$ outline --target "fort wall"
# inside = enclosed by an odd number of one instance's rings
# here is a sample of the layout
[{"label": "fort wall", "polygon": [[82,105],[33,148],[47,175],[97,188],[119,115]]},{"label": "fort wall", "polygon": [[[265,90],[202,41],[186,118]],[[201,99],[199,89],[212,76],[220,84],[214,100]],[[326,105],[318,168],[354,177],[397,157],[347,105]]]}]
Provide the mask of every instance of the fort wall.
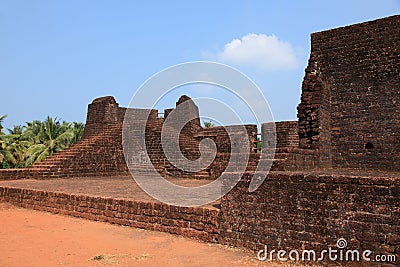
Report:
[{"label": "fort wall", "polygon": [[400,170],[400,69],[400,15],[394,16],[326,31],[311,34],[311,53],[302,88],[301,102],[298,107],[300,148],[319,149],[322,163],[326,166],[345,168],[378,169],[385,170]]}]

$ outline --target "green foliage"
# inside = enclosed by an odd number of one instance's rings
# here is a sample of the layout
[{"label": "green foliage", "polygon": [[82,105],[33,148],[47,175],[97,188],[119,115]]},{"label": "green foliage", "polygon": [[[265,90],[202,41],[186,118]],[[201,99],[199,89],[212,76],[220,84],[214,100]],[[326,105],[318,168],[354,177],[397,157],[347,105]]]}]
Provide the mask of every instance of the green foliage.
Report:
[{"label": "green foliage", "polygon": [[258,140],[256,144],[257,152],[257,153],[261,153],[262,149],[262,141]]},{"label": "green foliage", "polygon": [[2,135],[0,140],[1,148],[0,152],[4,157],[3,161],[5,160],[8,164],[12,166],[17,168],[24,167],[24,154],[25,150],[29,147],[30,143],[26,138],[23,133],[25,128],[19,125],[12,128],[14,129],[8,129],[9,134],[5,135]]},{"label": "green foliage", "polygon": [[0,135],[5,133],[3,133],[3,128],[2,124],[4,120],[7,116],[7,114],[3,114],[5,115],[0,116]]},{"label": "green foliage", "polygon": [[72,145],[73,144],[79,141],[81,138],[83,134],[85,124],[77,122],[73,122],[72,127],[73,137],[70,141]]},{"label": "green foliage", "polygon": [[14,126],[13,129],[8,129],[9,133],[0,135],[0,168],[14,168],[27,167],[34,163],[38,162],[51,155],[66,148],[79,141],[83,134],[84,124],[75,122],[71,123],[63,122],[56,118],[47,117],[43,122],[36,120],[32,122],[27,122],[25,126]]},{"label": "green foliage", "polygon": [[104,259],[104,255],[100,254],[100,255],[95,256],[91,259],[94,260],[99,261]]},{"label": "green foliage", "polygon": [[215,126],[213,122],[211,121],[203,121],[204,125],[204,127],[208,128],[211,127]]}]

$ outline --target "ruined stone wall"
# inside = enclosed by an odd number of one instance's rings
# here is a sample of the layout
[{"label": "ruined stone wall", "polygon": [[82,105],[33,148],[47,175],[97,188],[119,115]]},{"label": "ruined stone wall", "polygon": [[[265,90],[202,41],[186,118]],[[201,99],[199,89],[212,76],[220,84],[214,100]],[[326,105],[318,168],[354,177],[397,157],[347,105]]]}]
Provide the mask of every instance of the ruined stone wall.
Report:
[{"label": "ruined stone wall", "polygon": [[0,171],[0,179],[8,179],[29,178],[44,179],[74,177],[97,176],[109,176],[128,175],[128,170],[123,156],[122,143],[122,124],[125,112],[125,108],[120,108],[113,97],[101,97],[93,101],[88,107],[87,121],[83,135],[80,141],[70,147],[51,156],[38,163],[34,164],[30,167],[26,169],[12,169]]},{"label": "ruined stone wall", "polygon": [[88,106],[87,116],[85,126],[83,137],[82,139],[89,138],[102,133],[106,129],[108,125],[112,126],[117,125],[121,126],[123,121],[125,112],[125,108],[120,108],[118,104],[112,96],[104,96],[106,97],[95,98]]},{"label": "ruined stone wall", "polygon": [[[299,145],[298,129],[298,125],[297,121],[284,121],[280,122],[274,122],[275,128],[276,148],[291,147],[298,147]],[[261,131],[263,142],[268,141],[274,134],[271,127],[268,127],[268,123],[262,124]],[[265,144],[264,147],[271,147],[271,140],[269,144]]]},{"label": "ruined stone wall", "polygon": [[[176,109],[168,109],[164,111],[164,118],[158,118],[158,123],[152,123],[152,120],[147,122],[146,131],[146,145],[148,154],[153,165],[160,174],[165,177],[174,177],[181,178],[185,177],[196,178],[210,178],[208,172],[202,171],[194,173],[183,170],[174,166],[174,163],[178,162],[182,154],[187,160],[197,160],[201,155],[199,149],[200,140],[194,136],[203,130],[200,123],[198,106],[188,97],[184,95],[176,102]],[[162,142],[162,133],[167,137],[175,136],[178,138],[164,143],[164,148]],[[172,152],[167,159],[165,153],[165,148]]]},{"label": "ruined stone wall", "polygon": [[301,102],[298,107],[300,148],[319,149],[322,163],[329,166],[337,167],[366,168],[390,170],[400,170],[400,72],[400,15],[312,34],[311,39],[311,53],[302,88]]},{"label": "ruined stone wall", "polygon": [[[159,118],[157,110],[128,109],[132,113],[150,112],[147,121],[132,123],[146,123],[145,138],[148,155],[155,169],[164,177],[210,179],[218,177],[225,169],[230,157],[230,141],[223,127],[215,127],[204,131],[200,124],[198,108],[191,99],[183,95],[176,104],[183,108],[166,110],[166,118]],[[77,143],[63,151],[57,153],[26,169],[0,170],[0,179],[34,178],[41,179],[72,177],[109,176],[130,175],[124,156],[122,144],[122,130],[124,119],[127,109],[119,106],[113,97],[108,96],[95,99],[88,107],[87,119],[82,139]],[[188,160],[195,160],[200,157],[199,144],[203,138],[209,137],[217,143],[217,156],[213,163],[205,170],[197,172],[187,172],[176,167],[166,158],[161,141],[161,131],[165,131],[169,135],[177,135],[179,140],[178,149]],[[240,144],[251,149],[257,130],[255,125],[246,125],[249,136],[249,143]],[[174,116],[174,124],[164,128],[167,116]],[[184,122],[191,118],[196,118],[191,120],[181,129],[175,129],[175,123]],[[256,165],[256,158],[253,154],[253,165]],[[182,103],[190,103],[184,106]]]},{"label": "ruined stone wall", "polygon": [[371,250],[375,254],[392,254],[396,255],[398,262],[383,266],[399,266],[400,259],[400,180],[396,177],[383,177],[340,175],[323,175],[304,173],[278,173],[270,172],[262,185],[255,192],[249,193],[248,188],[252,175],[246,173],[234,189],[221,199],[221,214],[219,243],[245,247],[257,251],[264,248],[264,244],[268,246],[269,251],[283,249],[288,252],[292,250],[314,249],[316,251],[321,251],[329,247],[336,248],[336,241],[341,238],[347,239],[347,249]]},{"label": "ruined stone wall", "polygon": [[116,199],[83,195],[44,191],[29,189],[13,188],[0,186],[0,201],[5,201],[21,207],[77,217],[97,221],[99,221],[151,230],[160,231],[176,234],[209,242],[216,242],[218,239],[218,218],[219,210],[212,208],[206,208],[202,207],[194,208],[190,208],[173,206],[156,202],[149,202],[124,199]]},{"label": "ruined stone wall", "polygon": [[[309,169],[317,169],[320,165],[319,154],[317,150],[311,149],[299,148],[298,121],[284,121],[282,122],[275,122],[275,131],[270,123],[264,123],[261,128],[262,140],[262,151],[267,155],[274,149],[275,153],[272,165],[270,169],[272,171],[290,171],[297,170],[301,171]],[[275,135],[276,141],[276,148],[273,147],[274,144],[273,139]]]},{"label": "ruined stone wall", "polygon": [[373,250],[371,257],[377,254],[392,255],[397,256],[397,261],[382,265],[357,262],[353,265],[347,262],[335,262],[348,266],[400,266],[400,182],[398,177],[384,177],[340,175],[321,175],[305,173],[270,172],[262,186],[252,193],[248,192],[251,175],[247,174],[241,179],[235,188],[221,199],[220,209],[209,207],[178,207],[160,203],[101,197],[11,187],[2,185],[0,189],[0,201],[6,201],[19,206],[72,216],[153,230],[162,231],[200,239],[206,241],[248,248],[256,251],[264,249],[264,244],[268,246],[269,251],[283,249],[288,252],[293,249],[300,252],[305,249],[312,249],[318,252],[331,248],[336,249],[337,239],[344,238],[347,242],[346,249]]},{"label": "ruined stone wall", "polygon": [[247,163],[247,171],[254,171],[259,159],[259,154],[255,152],[257,136],[257,125],[244,125],[247,132],[249,138],[247,143],[242,144],[238,144],[230,139],[227,129],[232,133],[234,133],[236,127],[240,132],[243,126],[215,126],[203,129],[194,136],[200,140],[204,138],[210,138],[216,144],[217,152],[215,159],[207,169],[207,170],[212,178],[218,178],[226,169],[228,165],[229,161],[231,157],[231,146],[233,145],[237,146],[241,145],[243,148],[248,150],[249,155],[249,159]]},{"label": "ruined stone wall", "polygon": [[120,108],[113,97],[102,97],[94,100],[88,107],[87,119],[82,139],[80,141],[69,148],[43,160],[29,168],[37,172],[38,177],[46,178],[46,174],[41,175],[43,170],[51,173],[48,178],[68,177],[128,175],[128,170],[125,163],[122,147],[122,125],[125,112],[125,108]]}]

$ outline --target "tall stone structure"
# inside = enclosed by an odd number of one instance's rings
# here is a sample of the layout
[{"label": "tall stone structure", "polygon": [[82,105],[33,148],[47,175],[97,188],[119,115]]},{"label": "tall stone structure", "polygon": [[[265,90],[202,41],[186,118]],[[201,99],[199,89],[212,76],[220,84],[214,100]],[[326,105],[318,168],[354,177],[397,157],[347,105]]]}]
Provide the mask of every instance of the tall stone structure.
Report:
[{"label": "tall stone structure", "polygon": [[400,15],[394,16],[349,26],[311,34],[311,53],[302,88],[301,102],[298,108],[300,147],[307,149],[317,149],[320,154],[321,167],[361,168],[365,169],[400,170],[400,29]]}]

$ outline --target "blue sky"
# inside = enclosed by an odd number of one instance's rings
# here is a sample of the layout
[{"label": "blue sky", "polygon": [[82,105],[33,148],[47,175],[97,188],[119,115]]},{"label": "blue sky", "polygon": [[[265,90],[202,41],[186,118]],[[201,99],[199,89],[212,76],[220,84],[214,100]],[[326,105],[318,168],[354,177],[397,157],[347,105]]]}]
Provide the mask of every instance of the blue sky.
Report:
[{"label": "blue sky", "polygon": [[[152,75],[170,66],[188,61],[209,60],[228,64],[243,72],[256,82],[266,96],[276,121],[296,119],[296,107],[300,100],[301,84],[310,51],[310,33],[375,19],[400,13],[400,0],[371,1],[367,0],[347,1],[174,1],[38,1],[0,0],[0,87],[1,93],[0,114],[9,114],[3,125],[7,127],[36,119],[43,120],[48,115],[70,121],[85,121],[87,106],[95,97],[113,95],[121,106],[127,106],[136,89]],[[162,107],[173,107],[177,94],[171,96]]]}]

